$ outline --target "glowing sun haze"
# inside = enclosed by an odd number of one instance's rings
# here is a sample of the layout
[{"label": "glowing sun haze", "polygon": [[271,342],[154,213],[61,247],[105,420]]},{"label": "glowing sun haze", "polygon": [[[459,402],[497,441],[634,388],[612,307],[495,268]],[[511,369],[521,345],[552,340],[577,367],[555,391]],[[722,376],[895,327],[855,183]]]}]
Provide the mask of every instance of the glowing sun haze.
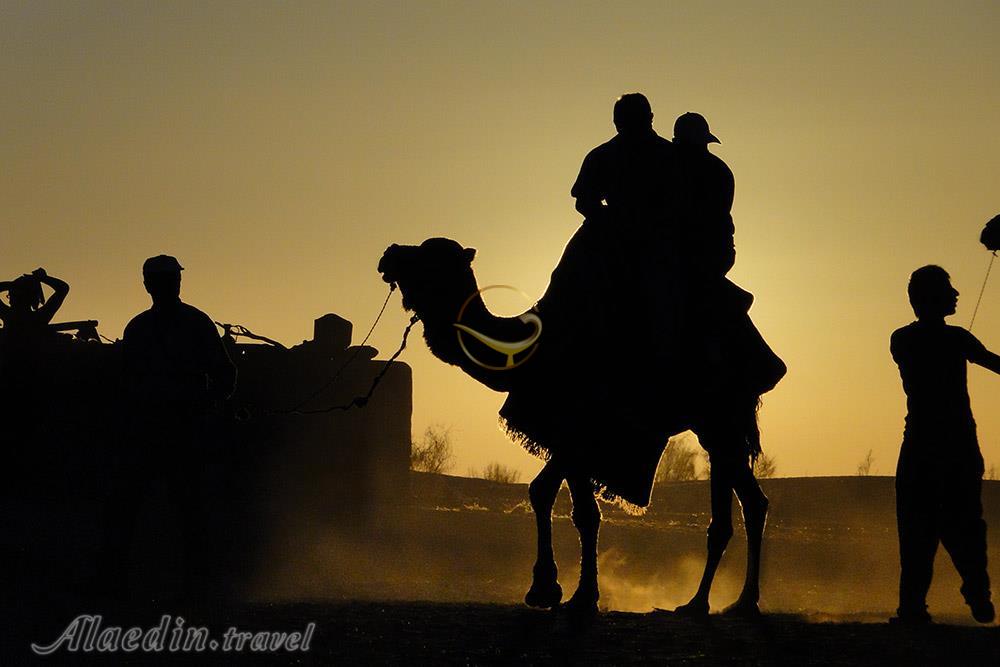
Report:
[{"label": "glowing sun haze", "polygon": [[[0,8],[0,142],[3,156],[0,267],[4,280],[42,266],[73,285],[60,319],[99,318],[103,334],[117,338],[130,316],[149,306],[139,278],[142,259],[162,252],[176,255],[185,266],[183,297],[222,321],[237,322],[291,345],[311,336],[312,318],[331,311],[353,320],[359,343],[387,292],[374,268],[385,246],[445,235],[479,250],[475,266],[480,285],[510,284],[538,298],[579,219],[568,192],[585,152],[612,135],[611,103],[622,92],[644,91],[652,101],[657,131],[670,137],[674,117],[691,109],[705,115],[722,144],[713,148],[735,171],[738,262],[729,277],[755,294],[754,319],[791,370],[765,402],[762,417],[765,450],[774,455],[781,475],[851,474],[870,448],[877,473],[892,474],[901,435],[905,399],[887,346],[891,330],[912,320],[904,289],[910,271],[928,262],[944,265],[962,294],[954,323],[967,326],[990,255],[976,241],[985,221],[1000,211],[1000,4],[993,2],[579,3],[534,1],[507,3],[132,3],[6,2]],[[495,460],[531,473],[539,464],[500,434],[494,419],[502,398],[436,360],[416,338],[403,357],[414,368],[414,436],[433,422],[452,426],[458,474]],[[1000,379],[978,368],[970,372],[970,388],[987,465],[1000,462]],[[1000,284],[988,286],[974,331],[991,349],[1000,349]],[[395,297],[372,341],[385,357],[395,349],[407,319]],[[615,353],[644,364],[625,332]]]}]

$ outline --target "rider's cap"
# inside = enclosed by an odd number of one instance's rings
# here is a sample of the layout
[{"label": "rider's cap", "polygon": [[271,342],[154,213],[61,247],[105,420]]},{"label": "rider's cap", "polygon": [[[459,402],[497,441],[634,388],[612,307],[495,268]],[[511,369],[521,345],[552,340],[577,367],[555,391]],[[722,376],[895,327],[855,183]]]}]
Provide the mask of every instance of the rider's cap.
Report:
[{"label": "rider's cap", "polygon": [[157,256],[148,258],[143,265],[143,275],[147,275],[161,273],[174,273],[184,270],[175,257],[161,254]]},{"label": "rider's cap", "polygon": [[674,126],[674,142],[685,144],[697,144],[722,143],[719,139],[710,132],[708,122],[702,115],[692,112],[687,112],[678,117]]}]

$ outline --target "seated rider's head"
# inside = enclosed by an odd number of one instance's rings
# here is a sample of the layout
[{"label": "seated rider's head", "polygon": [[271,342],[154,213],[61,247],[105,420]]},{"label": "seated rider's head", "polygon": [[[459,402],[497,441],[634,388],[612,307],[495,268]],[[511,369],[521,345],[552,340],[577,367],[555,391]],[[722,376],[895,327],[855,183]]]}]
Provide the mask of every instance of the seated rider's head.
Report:
[{"label": "seated rider's head", "polygon": [[41,285],[38,279],[30,275],[23,275],[12,281],[8,294],[11,308],[21,312],[36,311],[44,302],[44,298]]},{"label": "seated rider's head", "polygon": [[908,286],[908,294],[911,305],[918,319],[933,319],[942,318],[955,313],[959,293],[951,284],[949,275],[941,266],[929,265],[918,269],[911,274]]},{"label": "seated rider's head", "polygon": [[619,97],[614,105],[613,120],[618,133],[624,135],[638,135],[651,132],[653,115],[648,99],[642,93],[627,93]]},{"label": "seated rider's head", "polygon": [[146,291],[150,294],[154,304],[167,304],[179,300],[182,267],[174,257],[166,255],[159,255],[148,259],[143,263],[143,280]]},{"label": "seated rider's head", "polygon": [[706,148],[709,143],[722,143],[710,130],[707,120],[700,113],[688,112],[678,117],[674,125],[674,134],[673,141],[674,145]]}]

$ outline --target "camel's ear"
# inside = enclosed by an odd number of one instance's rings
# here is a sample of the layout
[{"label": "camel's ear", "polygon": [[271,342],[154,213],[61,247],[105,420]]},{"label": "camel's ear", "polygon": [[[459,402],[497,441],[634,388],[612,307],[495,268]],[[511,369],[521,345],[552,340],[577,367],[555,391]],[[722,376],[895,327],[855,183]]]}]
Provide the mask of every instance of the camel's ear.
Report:
[{"label": "camel's ear", "polygon": [[472,248],[465,248],[462,253],[465,260],[471,264],[476,254],[476,249]]}]

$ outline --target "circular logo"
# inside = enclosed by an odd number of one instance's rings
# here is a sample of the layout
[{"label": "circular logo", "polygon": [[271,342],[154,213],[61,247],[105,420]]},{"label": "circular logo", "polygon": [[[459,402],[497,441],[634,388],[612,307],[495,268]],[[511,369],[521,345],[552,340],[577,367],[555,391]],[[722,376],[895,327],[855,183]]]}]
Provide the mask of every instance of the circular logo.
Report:
[{"label": "circular logo", "polygon": [[[463,304],[453,325],[457,329],[456,333],[460,347],[467,357],[482,368],[499,371],[510,370],[523,364],[532,357],[538,347],[538,341],[542,331],[542,320],[533,308],[517,317],[520,321],[533,327],[532,333],[524,339],[512,341],[501,340],[478,331],[462,323],[462,319],[469,304],[484,292],[495,289],[505,289],[520,293],[530,301],[530,297],[522,291],[509,285],[492,285],[479,289],[469,296]],[[486,364],[471,353],[462,334],[472,337],[481,344],[505,357],[505,365]]]}]

